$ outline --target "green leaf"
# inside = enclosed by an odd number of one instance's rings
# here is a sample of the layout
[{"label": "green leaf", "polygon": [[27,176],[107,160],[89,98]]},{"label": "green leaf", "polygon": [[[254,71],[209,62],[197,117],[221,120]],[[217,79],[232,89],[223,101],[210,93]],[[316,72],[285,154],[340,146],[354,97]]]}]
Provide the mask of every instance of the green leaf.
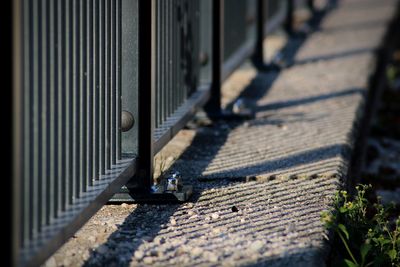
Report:
[{"label": "green leaf", "polygon": [[397,253],[395,249],[393,249],[389,251],[388,254],[392,262],[393,261],[396,259],[397,255]]},{"label": "green leaf", "polygon": [[365,260],[366,256],[372,247],[370,244],[363,244],[360,249],[360,251],[363,263]]},{"label": "green leaf", "polygon": [[347,240],[349,240],[349,235],[345,225],[341,224],[338,224],[339,229],[345,234]]},{"label": "green leaf", "polygon": [[348,209],[344,207],[340,207],[339,209],[340,213],[344,213],[348,211]]},{"label": "green leaf", "polygon": [[359,265],[347,259],[344,259],[345,262],[348,267],[358,267]]},{"label": "green leaf", "polygon": [[379,237],[379,239],[378,239],[380,244],[382,245],[380,246],[384,246],[391,243],[391,241],[387,239],[386,239],[383,237]]}]

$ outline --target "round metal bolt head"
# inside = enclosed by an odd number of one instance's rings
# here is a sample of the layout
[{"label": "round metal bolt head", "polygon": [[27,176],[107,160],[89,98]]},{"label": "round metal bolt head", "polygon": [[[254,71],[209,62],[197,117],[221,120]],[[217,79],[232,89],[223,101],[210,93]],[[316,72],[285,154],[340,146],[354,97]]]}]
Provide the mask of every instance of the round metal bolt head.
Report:
[{"label": "round metal bolt head", "polygon": [[123,110],[121,116],[121,127],[123,132],[126,132],[130,130],[134,125],[135,121],[133,115],[128,111]]}]

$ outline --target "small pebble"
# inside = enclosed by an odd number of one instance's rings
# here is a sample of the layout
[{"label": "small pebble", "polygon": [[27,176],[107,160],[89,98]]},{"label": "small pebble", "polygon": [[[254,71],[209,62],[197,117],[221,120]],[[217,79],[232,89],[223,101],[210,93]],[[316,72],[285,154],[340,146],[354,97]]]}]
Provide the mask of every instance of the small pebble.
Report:
[{"label": "small pebble", "polygon": [[134,255],[135,259],[140,260],[144,257],[144,255],[143,251],[137,250],[139,251],[135,251]]},{"label": "small pebble", "polygon": [[213,213],[211,216],[212,219],[218,219],[219,218],[219,214],[217,213]]},{"label": "small pebble", "polygon": [[148,265],[153,263],[153,259],[150,257],[146,257],[143,259],[143,263],[148,264]]},{"label": "small pebble", "polygon": [[154,257],[158,257],[159,255],[159,251],[155,249],[150,251],[150,256]]},{"label": "small pebble", "polygon": [[66,257],[63,261],[63,265],[66,266],[70,266],[72,262],[71,263],[71,259],[67,257],[67,259]]},{"label": "small pebble", "polygon": [[219,259],[218,255],[215,254],[215,253],[212,253],[208,254],[208,257],[209,261],[214,263],[219,261]]},{"label": "small pebble", "polygon": [[250,248],[250,250],[255,252],[258,251],[264,247],[264,242],[260,240],[258,240],[254,242],[250,245],[249,250]]},{"label": "small pebble", "polygon": [[191,250],[191,254],[195,257],[197,257],[203,254],[203,249],[199,247],[196,247]]},{"label": "small pebble", "polygon": [[221,229],[219,228],[213,228],[212,231],[212,233],[216,234],[220,234],[221,233]]},{"label": "small pebble", "polygon": [[196,215],[195,213],[194,215],[189,217],[189,219],[194,219],[198,217],[197,213]]},{"label": "small pebble", "polygon": [[94,243],[96,241],[96,237],[94,235],[90,235],[87,240],[92,243]]}]

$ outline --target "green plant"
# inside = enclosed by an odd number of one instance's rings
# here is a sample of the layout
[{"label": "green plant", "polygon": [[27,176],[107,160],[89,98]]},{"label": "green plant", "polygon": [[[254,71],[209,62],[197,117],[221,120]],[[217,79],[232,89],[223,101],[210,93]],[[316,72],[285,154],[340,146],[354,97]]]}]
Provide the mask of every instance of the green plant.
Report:
[{"label": "green plant", "polygon": [[380,266],[400,266],[400,216],[395,220],[390,220],[389,216],[391,207],[385,207],[379,203],[371,203],[366,197],[366,192],[371,189],[371,185],[358,185],[356,188],[356,194],[351,200],[346,191],[338,191],[335,196],[333,209],[322,213],[321,219],[327,228],[333,230],[337,235],[335,248],[338,248],[337,254],[340,257],[343,265],[351,267]]}]

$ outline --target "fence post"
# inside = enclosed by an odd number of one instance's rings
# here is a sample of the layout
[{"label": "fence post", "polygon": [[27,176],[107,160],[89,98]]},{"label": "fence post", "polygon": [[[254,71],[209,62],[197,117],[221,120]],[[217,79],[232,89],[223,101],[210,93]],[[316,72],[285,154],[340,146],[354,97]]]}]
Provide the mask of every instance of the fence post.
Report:
[{"label": "fence post", "polygon": [[315,11],[315,9],[314,0],[308,0],[307,3],[307,5],[311,12],[314,13]]},{"label": "fence post", "polygon": [[139,16],[138,23],[138,91],[138,121],[139,125],[138,130],[138,152],[136,176],[131,179],[127,185],[131,194],[149,194],[153,183],[153,140],[155,107],[154,98],[155,89],[154,87],[155,75],[153,51],[154,51],[154,42],[152,42],[154,32],[152,20],[155,6],[154,0],[138,0],[138,12]]},{"label": "fence post", "polygon": [[273,63],[268,64],[264,63],[264,47],[265,27],[266,16],[265,11],[266,10],[265,5],[265,0],[257,0],[257,8],[256,31],[256,40],[255,49],[254,53],[252,57],[252,61],[254,65],[258,70],[263,71],[275,70],[279,70],[279,66]]},{"label": "fence post", "polygon": [[208,102],[204,108],[207,113],[210,117],[216,117],[220,116],[222,112],[221,107],[221,96],[222,74],[222,68],[223,56],[222,49],[224,45],[224,38],[223,33],[224,25],[224,0],[213,0],[212,3],[212,63],[212,78],[210,98]]},{"label": "fence post", "polygon": [[234,112],[222,109],[221,104],[221,96],[222,76],[222,71],[224,60],[223,56],[224,44],[224,10],[225,0],[213,0],[212,3],[212,77],[210,97],[207,103],[204,107],[208,117],[214,120],[240,120],[249,118],[254,115],[235,113]]},{"label": "fence post", "polygon": [[[147,203],[162,202],[182,202],[187,200],[192,194],[192,186],[179,184],[174,190],[168,189],[165,177],[161,177],[160,181],[155,184],[153,178],[154,142],[155,112],[156,97],[163,97],[160,95],[156,95],[156,56],[155,58],[156,44],[155,39],[157,30],[156,25],[156,0],[138,0],[138,12],[139,16],[138,25],[138,103],[138,121],[138,150],[136,174],[126,185],[133,200],[137,202]],[[180,176],[175,182],[180,182]]]},{"label": "fence post", "polygon": [[255,51],[253,57],[253,64],[256,66],[263,64],[264,53],[263,52],[264,31],[265,16],[264,7],[264,0],[257,0],[257,6],[256,27],[256,40]]},{"label": "fence post", "polygon": [[287,0],[287,10],[286,17],[284,25],[285,30],[288,35],[293,35],[293,30],[294,16],[293,11],[294,13],[294,0]]}]

